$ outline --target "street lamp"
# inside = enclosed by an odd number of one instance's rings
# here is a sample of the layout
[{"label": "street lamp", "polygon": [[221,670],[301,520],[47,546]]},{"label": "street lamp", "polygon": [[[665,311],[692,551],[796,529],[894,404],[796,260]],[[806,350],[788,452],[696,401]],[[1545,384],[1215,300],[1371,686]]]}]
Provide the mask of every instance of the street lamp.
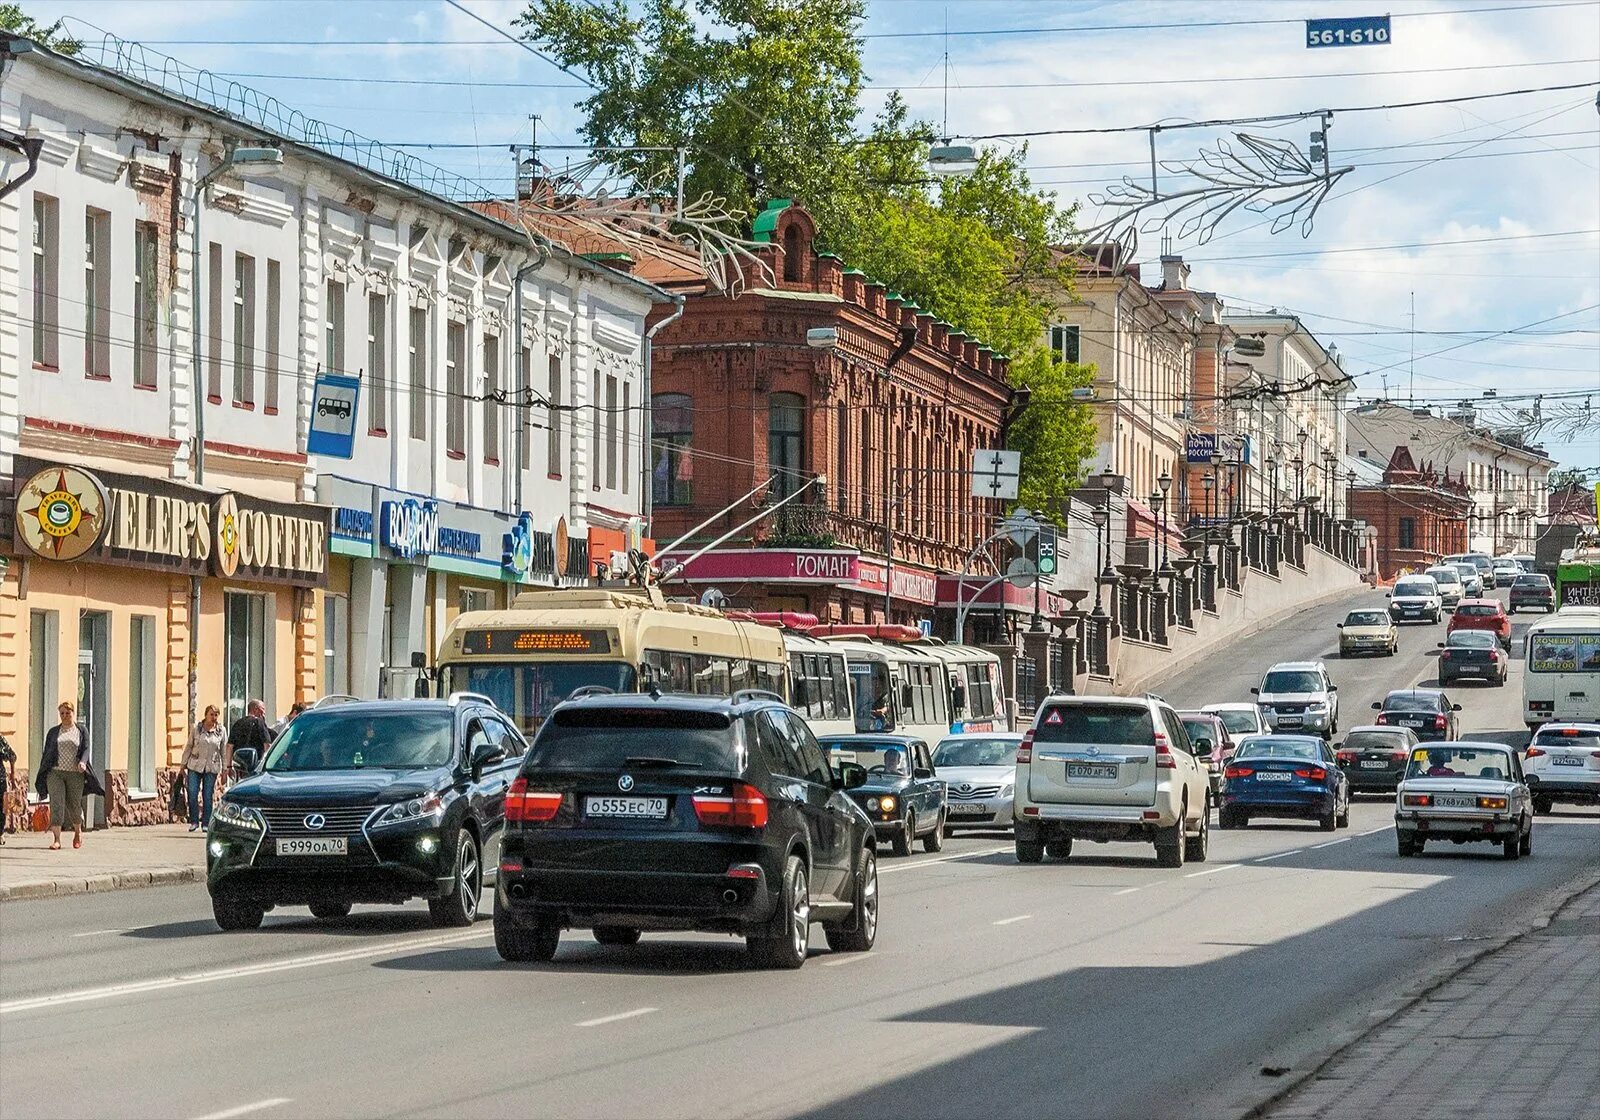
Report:
[{"label": "street lamp", "polygon": [[1165,470],[1157,479],[1161,501],[1159,506],[1161,542],[1160,544],[1161,570],[1163,574],[1170,574],[1171,570],[1168,560],[1168,496],[1173,480]]},{"label": "street lamp", "polygon": [[1301,455],[1297,455],[1290,462],[1296,471],[1297,485],[1296,491],[1297,497],[1297,504],[1303,502],[1305,496],[1304,489],[1304,473],[1305,461]]},{"label": "street lamp", "polygon": [[1214,492],[1216,481],[1214,474],[1207,474],[1202,476],[1201,481],[1206,494],[1207,528],[1214,520]]},{"label": "street lamp", "polygon": [[1098,618],[1105,618],[1105,613],[1102,600],[1101,555],[1101,531],[1108,531],[1110,512],[1108,507],[1095,507],[1092,516],[1096,527],[1095,592],[1095,602],[1092,614]]},{"label": "street lamp", "polygon": [[1269,454],[1265,459],[1265,466],[1269,469],[1270,479],[1270,491],[1268,503],[1270,514],[1275,517],[1277,513],[1278,483],[1278,468],[1279,464],[1277,456]]},{"label": "street lamp", "polygon": [[210,184],[229,171],[248,177],[262,174],[280,168],[283,162],[282,150],[273,147],[228,145],[222,161],[196,182],[193,200],[191,284],[192,328],[192,392],[195,432],[195,481],[198,486],[204,484],[205,422],[206,400],[203,387],[202,330],[203,320],[201,270],[201,222],[204,193]]}]

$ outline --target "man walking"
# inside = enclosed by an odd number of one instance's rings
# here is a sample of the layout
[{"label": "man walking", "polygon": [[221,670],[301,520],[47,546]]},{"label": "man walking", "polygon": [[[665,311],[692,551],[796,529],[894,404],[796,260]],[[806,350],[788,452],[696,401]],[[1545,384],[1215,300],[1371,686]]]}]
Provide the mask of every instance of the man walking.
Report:
[{"label": "man walking", "polygon": [[265,719],[265,704],[259,699],[252,699],[247,703],[246,713],[233,723],[228,736],[224,772],[232,773],[233,757],[235,749],[248,748],[255,751],[258,763],[263,757],[273,737]]}]

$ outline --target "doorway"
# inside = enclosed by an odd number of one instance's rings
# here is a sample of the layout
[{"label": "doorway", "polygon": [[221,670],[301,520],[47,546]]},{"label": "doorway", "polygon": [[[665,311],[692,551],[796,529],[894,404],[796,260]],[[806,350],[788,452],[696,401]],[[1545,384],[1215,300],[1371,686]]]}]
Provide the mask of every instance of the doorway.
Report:
[{"label": "doorway", "polygon": [[[91,766],[109,791],[109,724],[111,717],[109,702],[109,614],[105,612],[81,612],[80,620],[77,697],[78,717],[90,736]],[[105,828],[107,811],[104,798],[90,796],[85,799],[85,823],[92,828]]]}]

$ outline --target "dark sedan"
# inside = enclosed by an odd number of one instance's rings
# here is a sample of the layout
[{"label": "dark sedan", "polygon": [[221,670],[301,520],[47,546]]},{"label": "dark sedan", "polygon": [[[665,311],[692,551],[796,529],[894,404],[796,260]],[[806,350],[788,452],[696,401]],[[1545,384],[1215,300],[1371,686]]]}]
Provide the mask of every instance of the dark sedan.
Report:
[{"label": "dark sedan", "polygon": [[217,923],[225,930],[256,928],[267,911],[279,905],[306,904],[319,919],[347,916],[353,903],[397,903],[425,897],[436,925],[465,926],[476,920],[483,879],[495,875],[502,836],[505,793],[527,747],[516,730],[489,699],[460,693],[451,699],[354,702],[308,711],[296,718],[259,761],[248,748],[235,751],[235,765],[249,774],[222,797],[208,835],[208,886]]},{"label": "dark sedan", "polygon": [[1460,705],[1452,703],[1441,689],[1403,689],[1391,691],[1382,702],[1374,702],[1373,709],[1379,712],[1374,722],[1378,725],[1410,728],[1421,741],[1452,741],[1458,738]]},{"label": "dark sedan", "polygon": [[1325,832],[1349,826],[1350,786],[1330,747],[1316,736],[1274,734],[1247,737],[1239,744],[1225,770],[1218,819],[1221,829],[1245,828],[1253,817],[1313,819]]},{"label": "dark sedan", "polygon": [[1349,781],[1352,795],[1363,792],[1394,793],[1407,767],[1411,750],[1419,740],[1410,728],[1371,725],[1351,729],[1336,749],[1337,762]]},{"label": "dark sedan", "polygon": [[1480,678],[1495,686],[1505,686],[1509,670],[1510,655],[1502,647],[1500,639],[1493,631],[1468,629],[1450,632],[1447,642],[1439,643],[1438,681],[1443,686],[1467,677]]},{"label": "dark sedan", "polygon": [[820,741],[835,765],[847,761],[866,768],[867,782],[848,793],[867,813],[879,838],[889,840],[896,855],[908,855],[919,838],[928,852],[941,850],[947,808],[946,783],[937,776],[927,744],[915,736],[860,734],[825,738]]},{"label": "dark sedan", "polygon": [[1523,573],[1513,578],[1509,594],[1509,612],[1514,613],[1524,609],[1536,609],[1549,614],[1556,609],[1555,592],[1549,576],[1541,573]]}]

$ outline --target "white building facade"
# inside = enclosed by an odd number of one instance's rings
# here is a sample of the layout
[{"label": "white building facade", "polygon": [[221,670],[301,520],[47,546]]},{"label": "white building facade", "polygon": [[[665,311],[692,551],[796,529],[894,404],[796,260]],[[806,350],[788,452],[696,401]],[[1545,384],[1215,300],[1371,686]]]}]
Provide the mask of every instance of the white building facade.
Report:
[{"label": "white building facade", "polygon": [[[642,534],[640,477],[649,426],[643,377],[644,320],[663,292],[415,186],[114,72],[10,38],[0,49],[0,130],[43,142],[35,174],[0,200],[0,483],[7,498],[0,621],[0,730],[28,756],[53,721],[56,701],[75,694],[93,705],[97,763],[126,779],[110,815],[136,818],[195,713],[216,702],[228,715],[259,694],[274,714],[321,693],[410,694],[412,652],[430,653],[459,610],[506,604],[520,586],[577,582]],[[351,375],[361,382],[351,457],[307,454],[320,373]],[[278,146],[283,162],[249,179],[224,171],[198,200],[199,252],[195,254],[196,186],[236,146]],[[35,505],[34,477],[56,483],[75,496]],[[62,548],[45,514],[76,519]],[[29,164],[7,154],[0,181],[15,182]]]}]

